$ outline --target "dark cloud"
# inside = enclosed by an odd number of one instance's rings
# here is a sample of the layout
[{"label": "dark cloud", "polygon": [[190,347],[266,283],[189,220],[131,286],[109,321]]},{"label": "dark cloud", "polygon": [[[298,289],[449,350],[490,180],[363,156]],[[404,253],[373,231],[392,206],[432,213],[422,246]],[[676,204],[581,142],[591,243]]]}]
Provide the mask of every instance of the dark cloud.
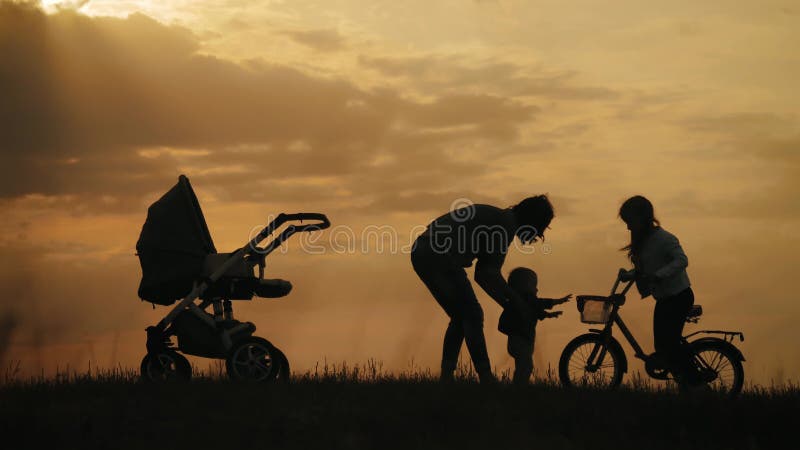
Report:
[{"label": "dark cloud", "polygon": [[[503,199],[491,196],[484,193],[470,190],[462,191],[424,192],[409,192],[405,193],[383,192],[367,205],[358,209],[370,213],[434,211],[442,213],[450,210],[456,200],[467,200],[473,203],[491,204],[503,207],[506,203]],[[458,206],[464,206],[463,202]]]},{"label": "dark cloud", "polygon": [[721,115],[695,116],[678,121],[678,123],[690,131],[701,132],[722,133],[729,136],[740,138],[747,136],[779,133],[795,126],[794,121],[790,118],[773,113],[765,112],[740,112]]},{"label": "dark cloud", "polygon": [[[198,38],[184,27],[166,26],[138,13],[124,19],[87,17],[67,10],[48,16],[29,6],[0,2],[0,85],[9,95],[0,107],[0,130],[3,136],[0,175],[0,197],[12,197],[33,193],[49,195],[77,194],[91,205],[132,205],[135,198],[169,182],[181,171],[188,169],[204,182],[252,193],[260,179],[317,176],[337,176],[341,185],[374,193],[372,182],[382,183],[380,171],[372,173],[374,160],[381,154],[393,158],[393,177],[418,180],[422,165],[431,190],[441,190],[452,168],[466,165],[452,151],[469,140],[491,142],[498,148],[514,144],[519,126],[531,120],[536,109],[499,95],[444,94],[426,102],[412,100],[386,88],[366,91],[345,80],[313,77],[295,69],[258,59],[237,63],[199,53]],[[321,38],[333,35],[311,33],[302,36]],[[166,148],[196,152],[152,151]],[[482,164],[472,163],[474,173]]]},{"label": "dark cloud", "polygon": [[702,192],[684,192],[674,198],[671,204],[682,213],[710,216],[769,220],[800,219],[800,146],[800,127],[793,117],[765,112],[742,112],[720,115],[694,116],[678,121],[678,125],[703,138],[703,146],[709,149],[705,156],[714,160],[737,162],[744,161],[749,163],[746,173],[730,171],[727,178],[734,180],[738,177],[758,180],[758,186],[751,189],[745,189],[735,195],[728,194],[720,198],[710,198]]},{"label": "dark cloud", "polygon": [[790,137],[777,137],[764,140],[758,143],[756,149],[760,156],[769,160],[775,161],[781,164],[792,165],[796,168],[800,168],[800,128],[797,129],[798,134]]},{"label": "dark cloud", "polygon": [[339,33],[335,30],[321,29],[316,29],[312,30],[287,30],[282,33],[300,44],[320,52],[332,52],[341,50],[346,47],[346,39]]},{"label": "dark cloud", "polygon": [[479,64],[469,63],[464,57],[427,55],[407,57],[375,57],[361,54],[359,61],[362,66],[375,70],[386,76],[400,78],[406,78],[419,85],[421,89],[436,92],[479,87],[482,91],[494,92],[513,97],[535,97],[557,100],[581,100],[585,101],[604,100],[612,100],[619,97],[619,93],[611,89],[597,86],[585,86],[576,80],[578,74],[569,71],[553,72],[540,67],[532,69],[519,64],[493,61],[483,61]]}]

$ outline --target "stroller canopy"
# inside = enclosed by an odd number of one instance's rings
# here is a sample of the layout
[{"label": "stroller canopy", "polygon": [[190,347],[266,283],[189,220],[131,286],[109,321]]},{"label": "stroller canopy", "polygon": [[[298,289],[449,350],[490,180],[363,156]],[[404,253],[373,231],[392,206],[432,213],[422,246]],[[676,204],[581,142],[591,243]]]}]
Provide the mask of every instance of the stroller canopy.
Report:
[{"label": "stroller canopy", "polygon": [[143,226],[136,247],[142,270],[142,277],[138,292],[139,297],[144,300],[161,305],[170,305],[190,292],[194,282],[201,274],[205,257],[216,251],[201,209],[195,194],[187,177],[181,174],[177,184],[149,207],[146,221]]}]

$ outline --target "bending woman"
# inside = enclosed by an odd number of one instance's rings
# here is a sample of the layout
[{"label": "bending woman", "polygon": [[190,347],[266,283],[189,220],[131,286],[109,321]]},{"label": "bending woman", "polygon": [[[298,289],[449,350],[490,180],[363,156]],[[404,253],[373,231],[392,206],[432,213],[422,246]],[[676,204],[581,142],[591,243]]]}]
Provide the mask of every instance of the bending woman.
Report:
[{"label": "bending woman", "polygon": [[446,382],[453,381],[460,349],[465,341],[481,383],[492,383],[496,381],[491,369],[483,331],[483,312],[464,268],[469,267],[476,261],[474,279],[503,309],[511,308],[527,321],[531,321],[527,305],[517,293],[509,287],[501,272],[508,249],[516,235],[524,245],[543,237],[554,215],[552,206],[545,194],[525,199],[513,207],[504,209],[482,204],[469,205],[445,214],[434,220],[414,243],[410,259],[415,271],[450,319],[444,338],[440,379]]}]

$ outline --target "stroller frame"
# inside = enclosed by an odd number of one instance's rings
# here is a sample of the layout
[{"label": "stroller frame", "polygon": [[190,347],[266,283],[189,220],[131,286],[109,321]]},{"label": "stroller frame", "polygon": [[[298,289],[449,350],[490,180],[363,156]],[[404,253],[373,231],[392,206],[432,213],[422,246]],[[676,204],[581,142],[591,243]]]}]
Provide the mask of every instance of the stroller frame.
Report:
[{"label": "stroller frame", "polygon": [[[248,267],[252,268],[259,265],[259,279],[263,281],[265,258],[295,233],[322,230],[330,227],[330,222],[323,213],[301,213],[289,214],[281,213],[244,246],[231,253],[226,260],[207,276],[193,283],[191,291],[171,309],[169,313],[155,325],[147,328],[147,355],[142,364],[142,370],[144,375],[146,359],[154,355],[159,359],[158,363],[168,372],[168,365],[173,371],[182,369],[191,373],[191,368],[185,358],[176,353],[170,338],[173,334],[172,326],[177,317],[184,312],[190,313],[202,320],[209,326],[217,330],[223,353],[227,353],[236,345],[232,336],[244,333],[249,337],[255,330],[255,325],[250,322],[241,322],[229,327],[220,326],[226,321],[234,322],[231,301],[222,296],[209,299],[201,299],[202,295],[231,269],[244,260],[248,260]],[[299,220],[301,224],[290,224],[264,247],[257,246],[284,224]],[[285,361],[285,356],[267,341],[260,338],[251,338],[261,340],[269,348],[268,352],[274,352]],[[205,311],[209,306],[213,307],[213,316]],[[316,221],[314,223],[302,224],[306,220]],[[170,361],[161,361],[163,355]]]}]

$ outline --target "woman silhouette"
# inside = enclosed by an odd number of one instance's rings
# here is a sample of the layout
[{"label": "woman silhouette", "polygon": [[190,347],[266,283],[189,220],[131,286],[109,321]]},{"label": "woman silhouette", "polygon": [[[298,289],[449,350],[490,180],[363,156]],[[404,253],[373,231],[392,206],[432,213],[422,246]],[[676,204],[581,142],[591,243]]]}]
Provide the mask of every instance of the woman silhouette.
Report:
[{"label": "woman silhouette", "polygon": [[490,297],[505,309],[510,308],[526,322],[531,322],[532,312],[522,298],[508,285],[500,272],[510,245],[516,236],[523,244],[532,243],[543,236],[554,216],[553,208],[546,194],[527,198],[512,207],[503,209],[491,205],[473,204],[454,210],[435,219],[415,241],[411,255],[413,268],[438,303],[449,317],[450,321],[444,336],[440,380],[452,382],[462,342],[466,342],[474,367],[482,383],[493,383],[497,380],[492,373],[483,331],[483,312],[464,269],[475,263],[474,279]]},{"label": "woman silhouette", "polygon": [[683,328],[687,315],[694,303],[694,296],[686,270],[688,259],[676,237],[662,228],[655,216],[652,203],[644,197],[636,195],[626,200],[619,209],[619,216],[627,225],[631,238],[629,245],[624,248],[635,268],[622,276],[624,282],[635,278],[637,288],[643,299],[651,294],[656,301],[653,323],[654,344],[656,352],[669,367],[673,375],[682,387],[695,384],[699,381],[698,376],[691,361],[691,354],[681,343]]}]

